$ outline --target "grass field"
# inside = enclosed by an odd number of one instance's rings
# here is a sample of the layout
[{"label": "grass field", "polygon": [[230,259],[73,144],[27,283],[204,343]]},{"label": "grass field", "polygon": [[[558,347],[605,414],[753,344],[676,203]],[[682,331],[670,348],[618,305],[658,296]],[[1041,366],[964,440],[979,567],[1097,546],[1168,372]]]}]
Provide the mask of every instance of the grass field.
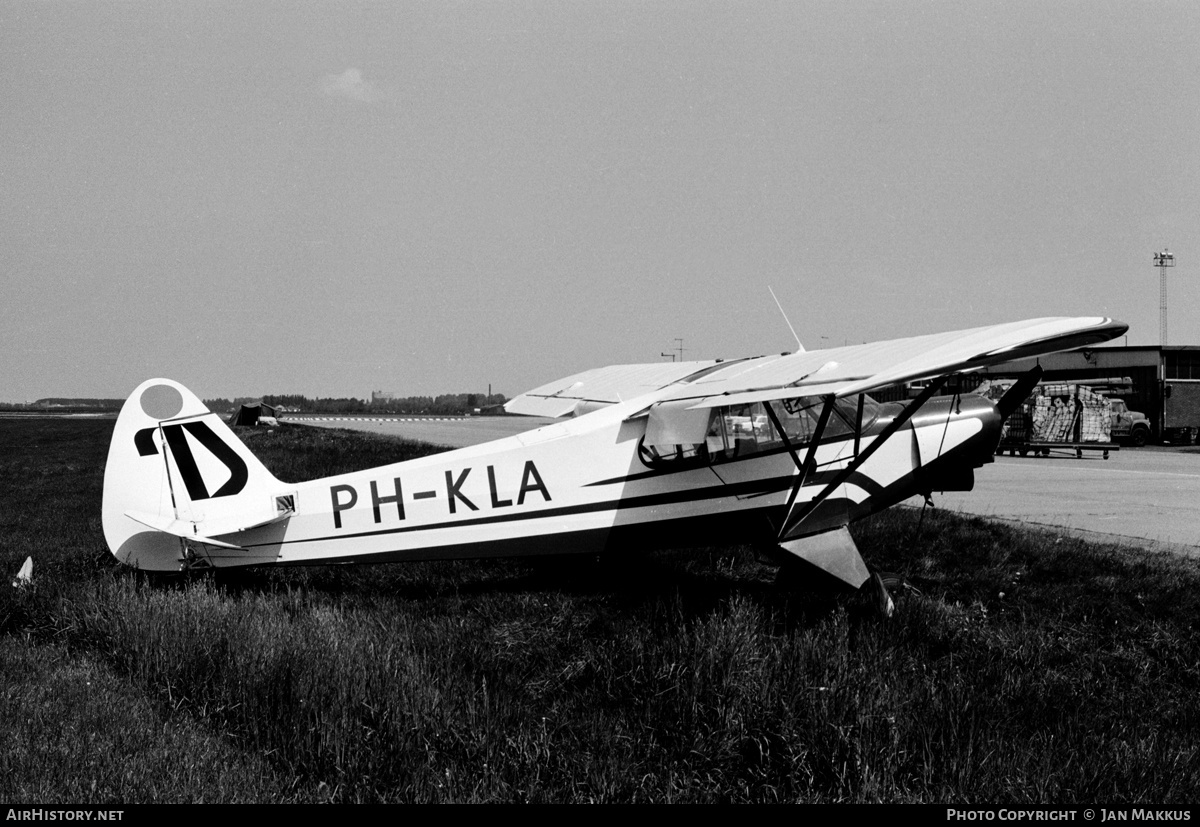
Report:
[{"label": "grass field", "polygon": [[[917,535],[917,513],[896,509],[853,527],[866,558],[880,568],[902,572],[921,590],[898,595],[898,615],[882,622],[856,594],[782,590],[749,548],[711,548],[651,555],[271,570],[203,577],[149,579],[119,566],[106,550],[100,526],[102,473],[112,421],[0,420],[0,760],[0,800],[25,803],[583,801],[630,802],[889,802],[1188,805],[1200,799],[1200,568],[1195,562],[930,512]],[[433,448],[362,434],[288,426],[242,436],[280,478],[299,480],[416,456]],[[25,590],[6,585],[27,554],[35,559],[35,585]]]}]

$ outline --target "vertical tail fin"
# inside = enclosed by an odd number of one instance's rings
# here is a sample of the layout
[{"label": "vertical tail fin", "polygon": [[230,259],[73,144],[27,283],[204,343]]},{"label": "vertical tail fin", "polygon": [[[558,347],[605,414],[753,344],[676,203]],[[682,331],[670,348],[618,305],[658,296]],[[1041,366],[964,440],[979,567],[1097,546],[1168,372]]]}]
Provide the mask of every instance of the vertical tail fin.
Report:
[{"label": "vertical tail fin", "polygon": [[139,386],[124,404],[114,430],[105,471],[102,515],[104,532],[111,551],[121,562],[147,570],[176,571],[194,551],[208,549],[239,550],[236,538],[221,540],[216,538],[287,517],[292,512],[286,486],[275,478],[219,418],[182,385],[165,379],[152,379]]}]

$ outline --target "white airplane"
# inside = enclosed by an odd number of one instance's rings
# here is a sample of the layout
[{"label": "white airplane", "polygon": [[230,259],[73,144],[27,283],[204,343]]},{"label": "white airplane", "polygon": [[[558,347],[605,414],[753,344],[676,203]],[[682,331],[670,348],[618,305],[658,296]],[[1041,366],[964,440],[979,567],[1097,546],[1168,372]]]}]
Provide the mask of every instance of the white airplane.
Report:
[{"label": "white airplane", "polygon": [[[108,456],[103,492],[103,527],[111,552],[123,563],[149,571],[283,564],[326,564],[572,553],[744,543],[812,564],[858,588],[872,576],[846,528],[850,522],[919,494],[972,489],[974,469],[992,461],[1003,421],[1037,382],[1038,368],[996,403],[975,395],[934,397],[950,376],[1000,362],[1096,344],[1123,335],[1128,326],[1107,318],[1048,318],[848,347],[742,359],[613,366],[580,373],[522,394],[506,404],[508,412],[563,417],[563,421],[504,439],[382,467],[307,482],[285,483],[276,479],[218,417],[181,384],[152,378],[133,391],[117,420]],[[914,381],[929,381],[922,394],[906,403],[878,404],[868,392]]]}]

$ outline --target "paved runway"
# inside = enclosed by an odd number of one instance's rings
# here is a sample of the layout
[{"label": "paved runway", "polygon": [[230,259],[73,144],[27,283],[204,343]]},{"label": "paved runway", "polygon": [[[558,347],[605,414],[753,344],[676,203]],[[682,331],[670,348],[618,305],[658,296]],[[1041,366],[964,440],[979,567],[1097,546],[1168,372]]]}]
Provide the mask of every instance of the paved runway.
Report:
[{"label": "paved runway", "polygon": [[[1047,458],[996,457],[996,462],[976,471],[974,491],[933,495],[937,507],[971,514],[1055,528],[1066,528],[1097,540],[1142,545],[1165,546],[1189,555],[1200,555],[1200,454],[1169,449],[1131,448],[1112,453],[1107,461],[1098,453],[1085,453],[1081,460],[1072,453],[1055,454]],[[919,497],[909,503],[921,505]]]},{"label": "paved runway", "polygon": [[[1085,452],[1081,459],[1072,452],[1056,453],[1048,457],[996,457],[996,461],[976,471],[974,491],[934,494],[935,505],[943,509],[1081,533],[1095,540],[1168,548],[1185,554],[1200,555],[1200,454],[1164,448],[1131,448],[1110,453],[1106,461],[1099,452]],[[359,429],[458,447],[516,434],[555,421],[536,417],[472,417],[453,419],[383,419],[343,418],[308,422],[308,424]],[[923,500],[914,497],[909,503],[919,507]]]}]

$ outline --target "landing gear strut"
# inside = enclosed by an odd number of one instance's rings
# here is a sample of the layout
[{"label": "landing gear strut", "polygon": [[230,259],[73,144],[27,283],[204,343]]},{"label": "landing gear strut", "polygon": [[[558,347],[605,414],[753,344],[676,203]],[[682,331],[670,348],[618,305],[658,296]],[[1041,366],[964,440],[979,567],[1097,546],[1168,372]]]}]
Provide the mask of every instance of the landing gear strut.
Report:
[{"label": "landing gear strut", "polygon": [[891,618],[895,611],[895,604],[880,573],[876,571],[871,574],[869,584],[873,597],[877,614],[884,618]]}]

